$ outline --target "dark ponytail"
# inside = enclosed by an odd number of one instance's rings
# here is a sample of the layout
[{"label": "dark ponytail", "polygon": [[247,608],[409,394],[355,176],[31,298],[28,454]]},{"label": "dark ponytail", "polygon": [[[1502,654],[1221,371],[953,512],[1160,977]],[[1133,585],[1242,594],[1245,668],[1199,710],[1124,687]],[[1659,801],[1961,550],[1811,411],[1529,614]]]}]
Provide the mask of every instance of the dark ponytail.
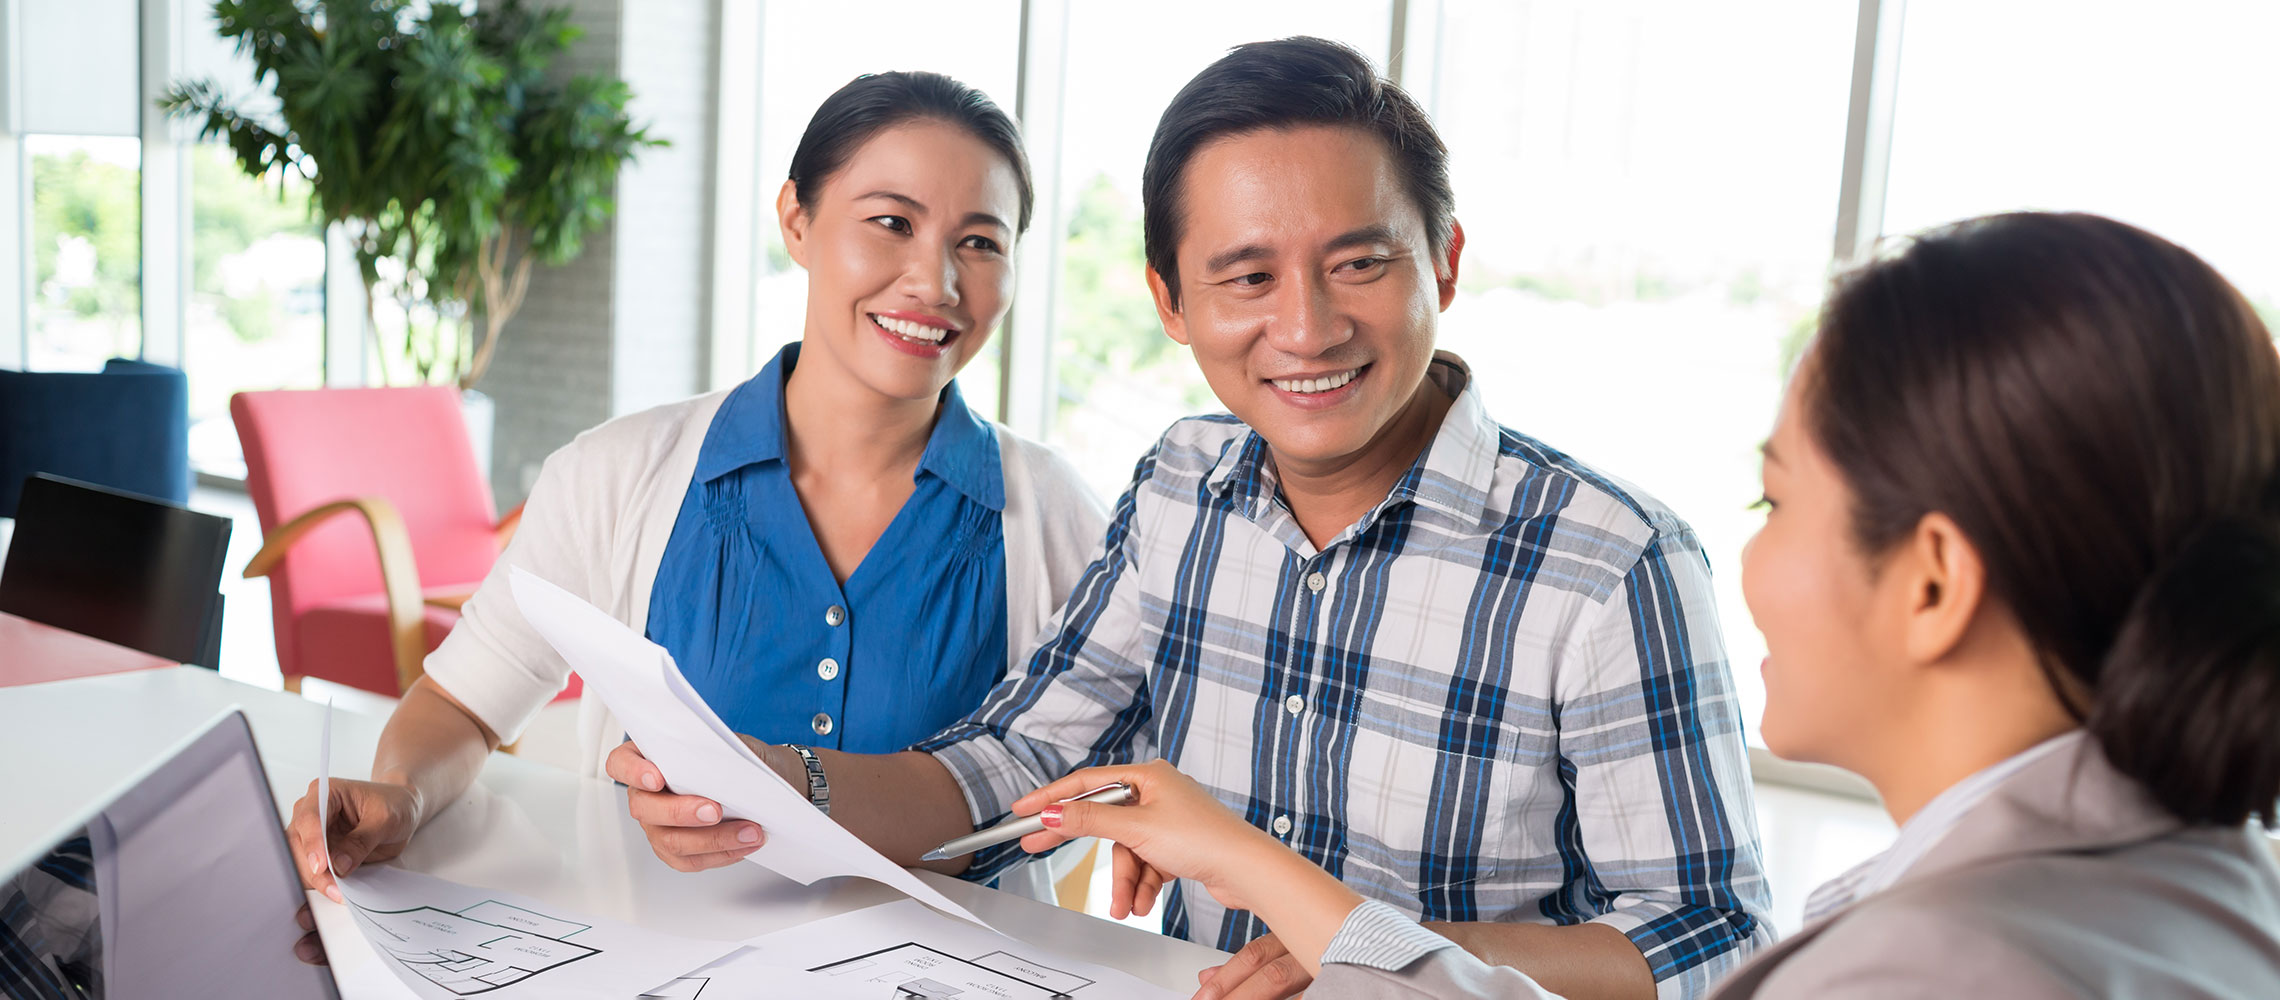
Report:
[{"label": "dark ponytail", "polygon": [[1014,170],[1019,200],[1016,234],[1025,233],[1031,219],[1034,195],[1030,167],[1017,125],[984,93],[940,73],[912,71],[868,74],[856,78],[826,98],[810,120],[793,155],[789,173],[800,205],[812,213],[823,184],[841,169],[864,143],[886,129],[913,121],[933,120],[961,128],[1005,158]]},{"label": "dark ponytail", "polygon": [[2103,665],[2086,725],[2117,769],[2139,780],[2172,812],[2190,819],[2235,824],[2257,815],[2269,822],[2280,787],[2280,619],[2280,542],[2269,521],[2223,520],[2204,527],[2186,539],[2139,592]]},{"label": "dark ponytail", "polygon": [[2142,230],[2091,215],[2020,213],[1974,219],[1921,236],[1898,253],[1839,279],[1804,367],[1807,427],[1853,490],[1856,541],[1873,557],[1908,536],[1929,512],[1945,513],[1971,538],[1987,569],[1989,594],[2015,615],[2057,692],[2118,767],[2179,818],[2191,823],[2272,822],[2280,793],[2280,382],[2280,351],[2241,295],[2199,257]]}]

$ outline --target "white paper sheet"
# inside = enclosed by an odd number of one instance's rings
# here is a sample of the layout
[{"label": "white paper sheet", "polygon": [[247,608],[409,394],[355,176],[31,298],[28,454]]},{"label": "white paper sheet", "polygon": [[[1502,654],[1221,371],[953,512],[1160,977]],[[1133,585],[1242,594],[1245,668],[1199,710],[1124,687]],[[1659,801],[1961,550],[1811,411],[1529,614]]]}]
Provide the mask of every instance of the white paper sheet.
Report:
[{"label": "white paper sheet", "polygon": [[[625,1000],[739,949],[738,943],[685,938],[576,914],[513,894],[473,887],[392,867],[372,865],[335,878],[357,925],[383,963],[416,994],[428,1000],[446,1000],[478,994],[499,997],[585,997]],[[328,704],[323,730],[317,802],[329,803],[331,709]],[[320,809],[320,836],[327,811]]]},{"label": "white paper sheet", "polygon": [[753,998],[794,998],[798,1000],[880,1000],[894,995],[795,967],[784,966],[765,960],[756,952],[745,948],[712,965],[691,972],[642,995],[641,1000],[749,1000]]},{"label": "white paper sheet", "polygon": [[[749,969],[801,968],[861,991],[857,995],[876,1000],[956,998],[962,1000],[1179,1000],[1187,994],[1169,991],[1122,972],[1068,958],[971,925],[949,920],[907,900],[848,913],[750,940],[750,949],[722,965],[744,964]],[[763,992],[747,994],[731,991],[728,996],[796,994]]]},{"label": "white paper sheet", "polygon": [[987,928],[987,923],[867,845],[812,806],[804,791],[790,787],[727,727],[688,684],[665,650],[572,594],[518,567],[512,571],[511,586],[522,614],[610,708],[643,754],[659,768],[672,791],[706,797],[720,804],[726,817],[756,821],[766,832],[764,845],[746,859],[806,885],[831,876],[855,875],[883,883],[933,907]]}]

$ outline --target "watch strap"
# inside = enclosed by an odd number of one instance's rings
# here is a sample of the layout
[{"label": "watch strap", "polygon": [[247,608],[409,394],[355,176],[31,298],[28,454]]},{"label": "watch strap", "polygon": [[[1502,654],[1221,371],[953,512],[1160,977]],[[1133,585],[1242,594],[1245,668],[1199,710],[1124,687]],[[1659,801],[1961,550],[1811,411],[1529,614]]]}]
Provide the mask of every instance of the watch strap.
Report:
[{"label": "watch strap", "polygon": [[788,748],[801,758],[806,775],[809,801],[821,812],[828,815],[830,811],[830,789],[820,761],[809,747],[787,743]]}]

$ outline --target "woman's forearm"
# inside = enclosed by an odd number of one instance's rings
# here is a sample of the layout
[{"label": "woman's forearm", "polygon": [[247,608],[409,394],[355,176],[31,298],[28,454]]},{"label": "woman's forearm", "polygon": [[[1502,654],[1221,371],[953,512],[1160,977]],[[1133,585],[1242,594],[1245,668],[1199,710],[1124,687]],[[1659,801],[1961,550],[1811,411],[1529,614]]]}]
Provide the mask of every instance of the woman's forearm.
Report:
[{"label": "woman's forearm", "polygon": [[408,690],[385,726],[375,751],[372,780],[400,785],[411,790],[416,804],[415,826],[422,825],[445,804],[454,800],[470,786],[490,753],[499,745],[498,737],[471,712],[441,687],[423,677]]},{"label": "woman's forearm", "polygon": [[1353,911],[1364,899],[1311,861],[1273,841],[1274,852],[1262,852],[1256,863],[1241,866],[1249,874],[1241,894],[1245,900],[1258,900],[1252,911],[1265,922],[1311,977],[1320,973],[1320,959]]}]

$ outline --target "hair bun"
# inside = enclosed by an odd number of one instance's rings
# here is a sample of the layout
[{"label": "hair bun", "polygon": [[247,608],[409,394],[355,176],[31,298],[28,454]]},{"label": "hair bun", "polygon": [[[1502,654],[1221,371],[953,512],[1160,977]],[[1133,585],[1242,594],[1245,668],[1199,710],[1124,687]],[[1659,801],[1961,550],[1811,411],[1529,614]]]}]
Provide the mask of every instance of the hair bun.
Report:
[{"label": "hair bun", "polygon": [[2208,523],[2187,537],[2146,582],[2129,611],[2103,664],[2087,725],[2117,769],[2139,781],[2163,805],[2186,822],[2236,825],[2256,816],[2270,824],[2280,797],[2280,535],[2271,519],[2228,518]]}]

